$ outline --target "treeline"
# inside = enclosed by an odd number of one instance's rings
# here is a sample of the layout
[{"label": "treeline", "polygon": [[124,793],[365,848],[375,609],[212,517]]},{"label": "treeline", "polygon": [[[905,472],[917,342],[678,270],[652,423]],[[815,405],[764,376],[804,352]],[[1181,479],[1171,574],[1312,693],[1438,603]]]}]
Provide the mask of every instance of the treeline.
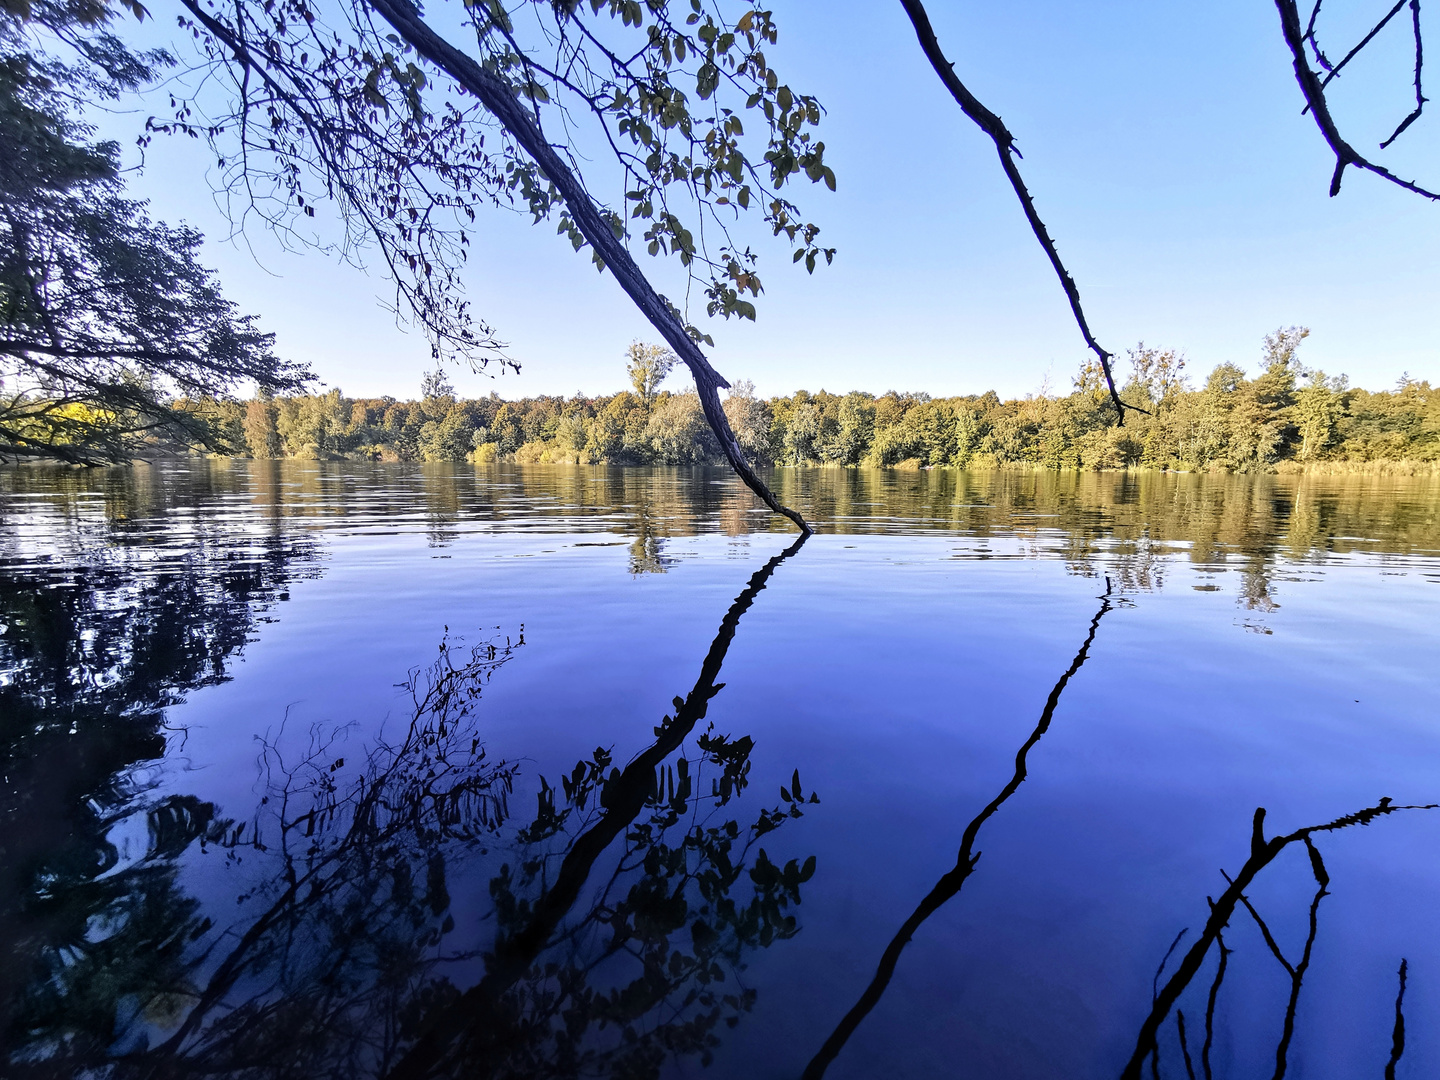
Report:
[{"label": "treeline", "polygon": [[[1183,470],[1268,471],[1285,462],[1440,461],[1440,389],[1405,377],[1393,391],[1369,392],[1300,365],[1293,354],[1305,332],[1291,329],[1267,337],[1265,361],[1253,378],[1233,364],[1218,365],[1198,388],[1190,386],[1184,358],[1170,350],[1133,349],[1122,399],[1136,407],[1119,426],[1094,366],[1082,370],[1071,393],[1002,401],[995,393],[936,399],[924,394],[807,393],[761,400],[741,384],[724,406],[743,449],[758,464],[916,468],[931,467],[1149,468]],[[721,463],[723,459],[693,393],[624,391],[610,396],[458,399],[434,376],[421,401],[345,397],[340,391],[200,405],[237,452],[255,457],[354,458],[385,460],[678,465]]]}]

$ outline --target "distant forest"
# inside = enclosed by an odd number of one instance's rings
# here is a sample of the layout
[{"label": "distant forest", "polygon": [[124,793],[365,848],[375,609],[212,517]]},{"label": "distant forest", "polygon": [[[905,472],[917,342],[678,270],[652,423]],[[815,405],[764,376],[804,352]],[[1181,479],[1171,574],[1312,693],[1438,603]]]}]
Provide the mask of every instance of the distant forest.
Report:
[{"label": "distant forest", "polygon": [[[1366,391],[1298,364],[1294,351],[1306,332],[1292,329],[1268,336],[1261,368],[1252,378],[1234,364],[1221,364],[1196,388],[1187,377],[1183,355],[1141,346],[1130,352],[1130,375],[1121,396],[1137,408],[1118,426],[1095,367],[1082,368],[1069,394],[1042,393],[1005,401],[994,393],[944,398],[914,393],[806,392],[763,400],[745,383],[733,389],[723,407],[750,460],[762,465],[828,465],[911,469],[931,467],[1136,468],[1254,472],[1323,464],[1408,463],[1430,472],[1440,460],[1440,389],[1405,376],[1393,391]],[[458,399],[442,374],[428,375],[422,399],[348,398],[341,391],[190,404],[216,426],[236,454],[272,458],[664,465],[724,463],[694,393],[659,391],[654,371],[631,371],[636,390],[597,396]]]}]

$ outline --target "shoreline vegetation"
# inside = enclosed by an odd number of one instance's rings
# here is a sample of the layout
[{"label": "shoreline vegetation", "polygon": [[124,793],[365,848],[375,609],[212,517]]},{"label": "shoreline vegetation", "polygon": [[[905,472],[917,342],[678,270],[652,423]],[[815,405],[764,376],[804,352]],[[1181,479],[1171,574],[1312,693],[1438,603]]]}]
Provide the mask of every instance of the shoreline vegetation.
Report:
[{"label": "shoreline vegetation", "polygon": [[[1179,472],[1440,475],[1440,388],[1406,375],[1389,391],[1369,391],[1298,363],[1295,352],[1309,331],[1293,327],[1266,336],[1259,371],[1251,376],[1235,364],[1220,364],[1198,386],[1192,385],[1182,353],[1139,346],[1129,351],[1130,374],[1120,393],[1128,407],[1120,425],[1097,363],[1089,362],[1079,370],[1067,395],[1047,391],[1004,401],[995,393],[937,398],[921,393],[808,392],[761,399],[747,382],[734,385],[722,406],[746,458],[758,467],[805,466],[896,469],[1130,470]],[[695,393],[659,390],[676,360],[664,347],[635,343],[629,349],[631,389],[607,395],[460,398],[441,370],[426,374],[419,399],[348,397],[338,387],[323,393],[259,393],[248,401],[229,396],[182,397],[168,406],[208,434],[199,446],[156,434],[132,459],[194,454],[261,459],[342,460],[639,466],[722,466],[726,460]]]},{"label": "shoreline vegetation", "polygon": [[[1403,376],[1392,391],[1367,391],[1298,364],[1294,351],[1308,331],[1292,328],[1267,336],[1260,372],[1251,377],[1234,364],[1218,365],[1198,388],[1191,388],[1182,354],[1139,346],[1129,353],[1131,372],[1121,396],[1137,408],[1118,426],[1096,364],[1082,368],[1069,395],[1038,394],[1004,401],[996,393],[939,398],[920,393],[798,393],[764,399],[743,382],[733,388],[723,406],[745,454],[758,466],[820,466],[906,469],[1047,469],[1434,474],[1440,471],[1440,388]],[[512,462],[522,464],[707,465],[725,462],[694,393],[660,391],[655,371],[631,367],[636,390],[592,397],[458,398],[441,372],[427,375],[421,399],[349,398],[340,391],[186,403],[210,423],[234,456],[335,460]]]}]

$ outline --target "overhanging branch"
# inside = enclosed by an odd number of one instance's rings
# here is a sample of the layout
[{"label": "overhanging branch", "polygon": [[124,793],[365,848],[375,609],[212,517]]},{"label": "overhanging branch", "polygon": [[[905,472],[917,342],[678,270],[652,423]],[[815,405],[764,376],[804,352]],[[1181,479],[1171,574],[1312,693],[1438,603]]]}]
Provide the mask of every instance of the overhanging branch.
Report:
[{"label": "overhanging branch", "polygon": [[918,0],[900,0],[916,32],[923,51],[943,83],[968,117],[990,137],[994,143],[1003,169],[1020,203],[1032,230],[1055,271],[1068,300],[1076,323],[1087,346],[1099,358],[1111,399],[1123,424],[1126,411],[1148,412],[1123,401],[1117,391],[1111,366],[1113,355],[1096,341],[1089,327],[1075,282],[1064,265],[1018,169],[1015,158],[1021,156],[1014,145],[1014,139],[999,117],[980,102],[964,85],[954,71],[954,66],[943,54],[923,4]]},{"label": "overhanging branch", "polygon": [[[1329,191],[1332,198],[1339,193],[1345,168],[1352,165],[1375,174],[1406,190],[1433,201],[1440,201],[1440,194],[1398,176],[1363,156],[1342,136],[1329,108],[1325,93],[1326,84],[1352,56],[1372,40],[1375,34],[1401,7],[1397,4],[1375,29],[1338,64],[1331,68],[1325,63],[1330,73],[1323,79],[1310,65],[1305,53],[1305,41],[1309,38],[1318,56],[1322,55],[1314,40],[1313,18],[1308,29],[1302,27],[1296,0],[1275,0],[1281,23],[1282,33],[1291,54],[1294,72],[1309,111],[1336,158]],[[1418,117],[1425,101],[1421,91],[1422,53],[1419,31],[1419,0],[1413,0],[1412,9],[1415,34],[1415,79],[1417,107],[1381,146],[1387,147]]]},{"label": "overhanging branch", "polygon": [[711,366],[671,306],[650,284],[578,178],[544,137],[532,115],[505,82],[435,32],[408,0],[370,0],[370,5],[421,57],[443,70],[487,109],[534,161],[559,192],[576,226],[641,312],[691,370],[705,415],[734,471],[770,509],[790,519],[806,534],[813,531],[800,514],[783,505],[749,466],[721,406],[718,390],[730,384]]}]

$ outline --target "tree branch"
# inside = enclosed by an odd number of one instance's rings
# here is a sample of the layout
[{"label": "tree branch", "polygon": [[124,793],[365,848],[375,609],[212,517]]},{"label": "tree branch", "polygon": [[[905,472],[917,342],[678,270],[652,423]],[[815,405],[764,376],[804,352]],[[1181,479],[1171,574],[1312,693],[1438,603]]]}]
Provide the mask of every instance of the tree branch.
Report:
[{"label": "tree branch", "polygon": [[994,143],[1003,169],[1020,203],[1032,230],[1054,269],[1068,300],[1076,323],[1086,344],[1100,361],[1111,399],[1122,425],[1126,411],[1147,412],[1122,400],[1117,391],[1110,362],[1114,354],[1103,348],[1094,338],[1082,307],[1078,288],[1062,261],[1046,226],[1040,217],[1014,159],[1021,156],[1014,145],[1014,138],[997,115],[987,108],[964,86],[954,71],[954,66],[943,54],[921,0],[900,0],[910,19],[927,59],[966,115],[990,137]]},{"label": "tree branch", "polygon": [[672,307],[649,283],[579,180],[544,137],[535,120],[505,82],[440,36],[424,21],[409,0],[370,0],[371,7],[423,58],[443,70],[487,109],[534,161],[559,192],[577,227],[637,307],[690,369],[706,417],[734,471],[770,509],[792,520],[805,535],[813,531],[801,514],[783,505],[749,466],[721,406],[718,391],[730,385],[707,361]]},{"label": "tree branch", "polygon": [[[1294,72],[1307,106],[1336,160],[1329,191],[1331,198],[1339,193],[1345,168],[1352,165],[1380,176],[1402,188],[1433,201],[1440,201],[1440,194],[1397,176],[1385,168],[1368,160],[1345,140],[1330,112],[1322,80],[1310,66],[1304,51],[1306,32],[1302,29],[1296,0],[1274,0],[1280,16],[1283,37],[1291,53]],[[1416,70],[1417,96],[1419,96],[1420,50],[1417,35],[1417,63]],[[1409,124],[1408,119],[1396,133]],[[1415,15],[1418,26],[1418,8]],[[1309,36],[1313,39],[1313,26]]]}]

